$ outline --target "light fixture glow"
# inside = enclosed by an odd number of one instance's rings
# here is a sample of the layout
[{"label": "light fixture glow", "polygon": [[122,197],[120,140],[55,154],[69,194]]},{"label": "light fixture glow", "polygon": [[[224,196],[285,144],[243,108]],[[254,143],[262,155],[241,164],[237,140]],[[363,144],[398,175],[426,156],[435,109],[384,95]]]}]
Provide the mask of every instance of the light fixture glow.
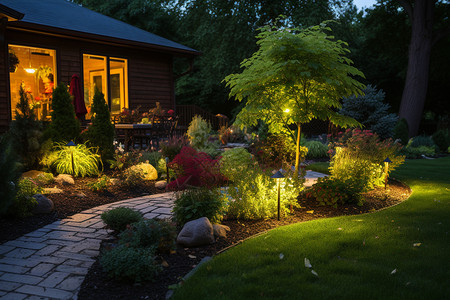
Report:
[{"label": "light fixture glow", "polygon": [[284,111],[285,113],[289,113],[290,111],[289,107],[288,109],[287,107]]},{"label": "light fixture glow", "polygon": [[32,68],[26,68],[24,69],[27,73],[32,74],[34,74],[36,71],[36,69]]}]

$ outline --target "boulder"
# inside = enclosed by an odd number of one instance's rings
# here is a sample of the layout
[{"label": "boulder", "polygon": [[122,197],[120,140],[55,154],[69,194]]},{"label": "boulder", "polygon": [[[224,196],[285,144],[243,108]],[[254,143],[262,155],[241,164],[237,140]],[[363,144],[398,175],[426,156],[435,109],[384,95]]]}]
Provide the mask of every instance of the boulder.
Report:
[{"label": "boulder", "polygon": [[33,209],[32,212],[34,214],[42,214],[49,213],[54,210],[54,205],[52,201],[43,195],[41,194],[32,195],[34,196],[32,197],[35,198],[37,202],[37,203]]},{"label": "boulder", "polygon": [[43,194],[54,194],[63,193],[63,190],[58,188],[56,186],[52,188],[43,188]]},{"label": "boulder", "polygon": [[21,175],[21,178],[27,178],[35,180],[41,175],[45,173],[45,172],[35,170],[31,170],[26,172]]},{"label": "boulder", "polygon": [[66,174],[60,174],[55,178],[55,182],[61,185],[74,185],[75,183],[73,178],[72,175]]},{"label": "boulder", "polygon": [[194,247],[199,246],[208,245],[214,242],[215,240],[214,238],[213,227],[208,218],[204,217],[187,222],[182,229],[179,234],[177,238],[177,243],[178,243],[187,247]]},{"label": "boulder", "polygon": [[128,168],[127,170],[131,170],[137,172],[139,172],[142,176],[143,179],[147,181],[156,180],[157,180],[158,176],[157,171],[151,164],[147,163],[139,163],[141,164],[134,165]]},{"label": "boulder", "polygon": [[230,228],[227,226],[219,224],[213,224],[213,230],[215,238],[226,238],[227,236],[227,231],[230,231]]},{"label": "boulder", "polygon": [[155,184],[155,186],[157,189],[161,189],[161,190],[165,189],[167,185],[167,181],[165,180],[159,180],[161,181],[157,181]]}]

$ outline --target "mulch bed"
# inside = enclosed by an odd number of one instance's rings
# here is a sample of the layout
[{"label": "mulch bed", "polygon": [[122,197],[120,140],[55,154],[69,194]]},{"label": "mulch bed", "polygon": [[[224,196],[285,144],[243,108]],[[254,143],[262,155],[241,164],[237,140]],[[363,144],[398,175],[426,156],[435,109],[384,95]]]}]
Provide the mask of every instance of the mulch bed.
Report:
[{"label": "mulch bed", "polygon": [[[86,277],[79,292],[78,299],[165,299],[170,285],[176,284],[206,256],[213,256],[235,245],[252,236],[280,226],[321,218],[368,213],[398,204],[409,197],[411,190],[405,185],[392,179],[386,191],[381,187],[365,194],[366,203],[362,206],[348,205],[336,208],[325,206],[318,206],[314,201],[298,198],[302,207],[294,209],[293,213],[279,221],[275,219],[250,221],[224,220],[222,224],[229,226],[231,230],[226,239],[218,239],[214,244],[198,248],[186,248],[178,247],[175,254],[161,255],[160,260],[165,260],[168,264],[158,276],[157,281],[140,284],[123,283],[108,279],[107,275],[103,272],[98,261],[94,263]],[[17,238],[50,223],[93,207],[122,200],[162,192],[155,188],[153,183],[130,190],[115,186],[110,187],[107,193],[95,193],[86,188],[86,184],[97,180],[92,178],[76,178],[74,186],[65,186],[62,194],[48,195],[55,205],[55,212],[50,214],[33,216],[22,220],[10,219],[0,220],[0,243]]]}]

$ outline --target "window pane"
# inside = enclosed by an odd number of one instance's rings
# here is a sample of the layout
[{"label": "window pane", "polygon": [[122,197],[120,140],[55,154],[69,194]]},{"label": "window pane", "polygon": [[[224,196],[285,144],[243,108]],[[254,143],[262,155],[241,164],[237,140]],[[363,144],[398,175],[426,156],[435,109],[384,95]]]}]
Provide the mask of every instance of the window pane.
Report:
[{"label": "window pane", "polygon": [[93,98],[96,88],[105,95],[105,100],[108,99],[108,92],[106,79],[106,56],[101,56],[95,55],[83,54],[83,67],[84,89],[84,96],[86,107],[89,113],[86,115],[86,119],[90,119],[92,115],[91,111],[91,107],[93,102]]},{"label": "window pane", "polygon": [[30,104],[35,108],[35,112],[39,120],[49,119],[51,110],[51,101],[54,84],[56,81],[56,59],[55,50],[15,45],[8,45],[9,53],[11,108],[11,114],[13,119],[15,119],[15,110],[20,98],[19,91],[21,85],[24,88]]},{"label": "window pane", "polygon": [[111,90],[111,114],[118,114],[124,108],[128,108],[127,73],[127,60],[120,58],[110,58],[110,80]]}]

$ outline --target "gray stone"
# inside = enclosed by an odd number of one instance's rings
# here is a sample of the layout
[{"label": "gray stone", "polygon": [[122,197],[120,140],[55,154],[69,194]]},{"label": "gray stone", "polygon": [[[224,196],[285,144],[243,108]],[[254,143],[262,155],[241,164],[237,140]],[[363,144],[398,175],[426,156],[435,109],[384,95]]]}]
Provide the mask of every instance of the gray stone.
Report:
[{"label": "gray stone", "polygon": [[226,238],[227,236],[227,231],[230,231],[230,228],[227,226],[219,224],[213,224],[213,228],[214,236],[217,238]]},{"label": "gray stone", "polygon": [[54,206],[53,201],[41,194],[37,194],[32,197],[36,199],[37,203],[33,209],[32,212],[34,214],[44,214],[49,213],[54,210]]},{"label": "gray stone", "polygon": [[73,178],[72,175],[66,174],[60,174],[55,178],[55,182],[56,182],[61,185],[74,185],[75,183]]},{"label": "gray stone", "polygon": [[52,187],[54,188],[44,188],[43,191],[44,194],[56,194],[63,193],[63,190],[56,187]]},{"label": "gray stone", "polygon": [[203,217],[201,218],[187,222],[182,229],[179,234],[177,238],[177,243],[188,247],[192,247],[206,245],[213,243],[214,241],[213,227],[207,217]]},{"label": "gray stone", "polygon": [[157,189],[161,189],[161,190],[165,189],[167,185],[167,181],[165,180],[162,180],[155,182],[155,186]]}]

